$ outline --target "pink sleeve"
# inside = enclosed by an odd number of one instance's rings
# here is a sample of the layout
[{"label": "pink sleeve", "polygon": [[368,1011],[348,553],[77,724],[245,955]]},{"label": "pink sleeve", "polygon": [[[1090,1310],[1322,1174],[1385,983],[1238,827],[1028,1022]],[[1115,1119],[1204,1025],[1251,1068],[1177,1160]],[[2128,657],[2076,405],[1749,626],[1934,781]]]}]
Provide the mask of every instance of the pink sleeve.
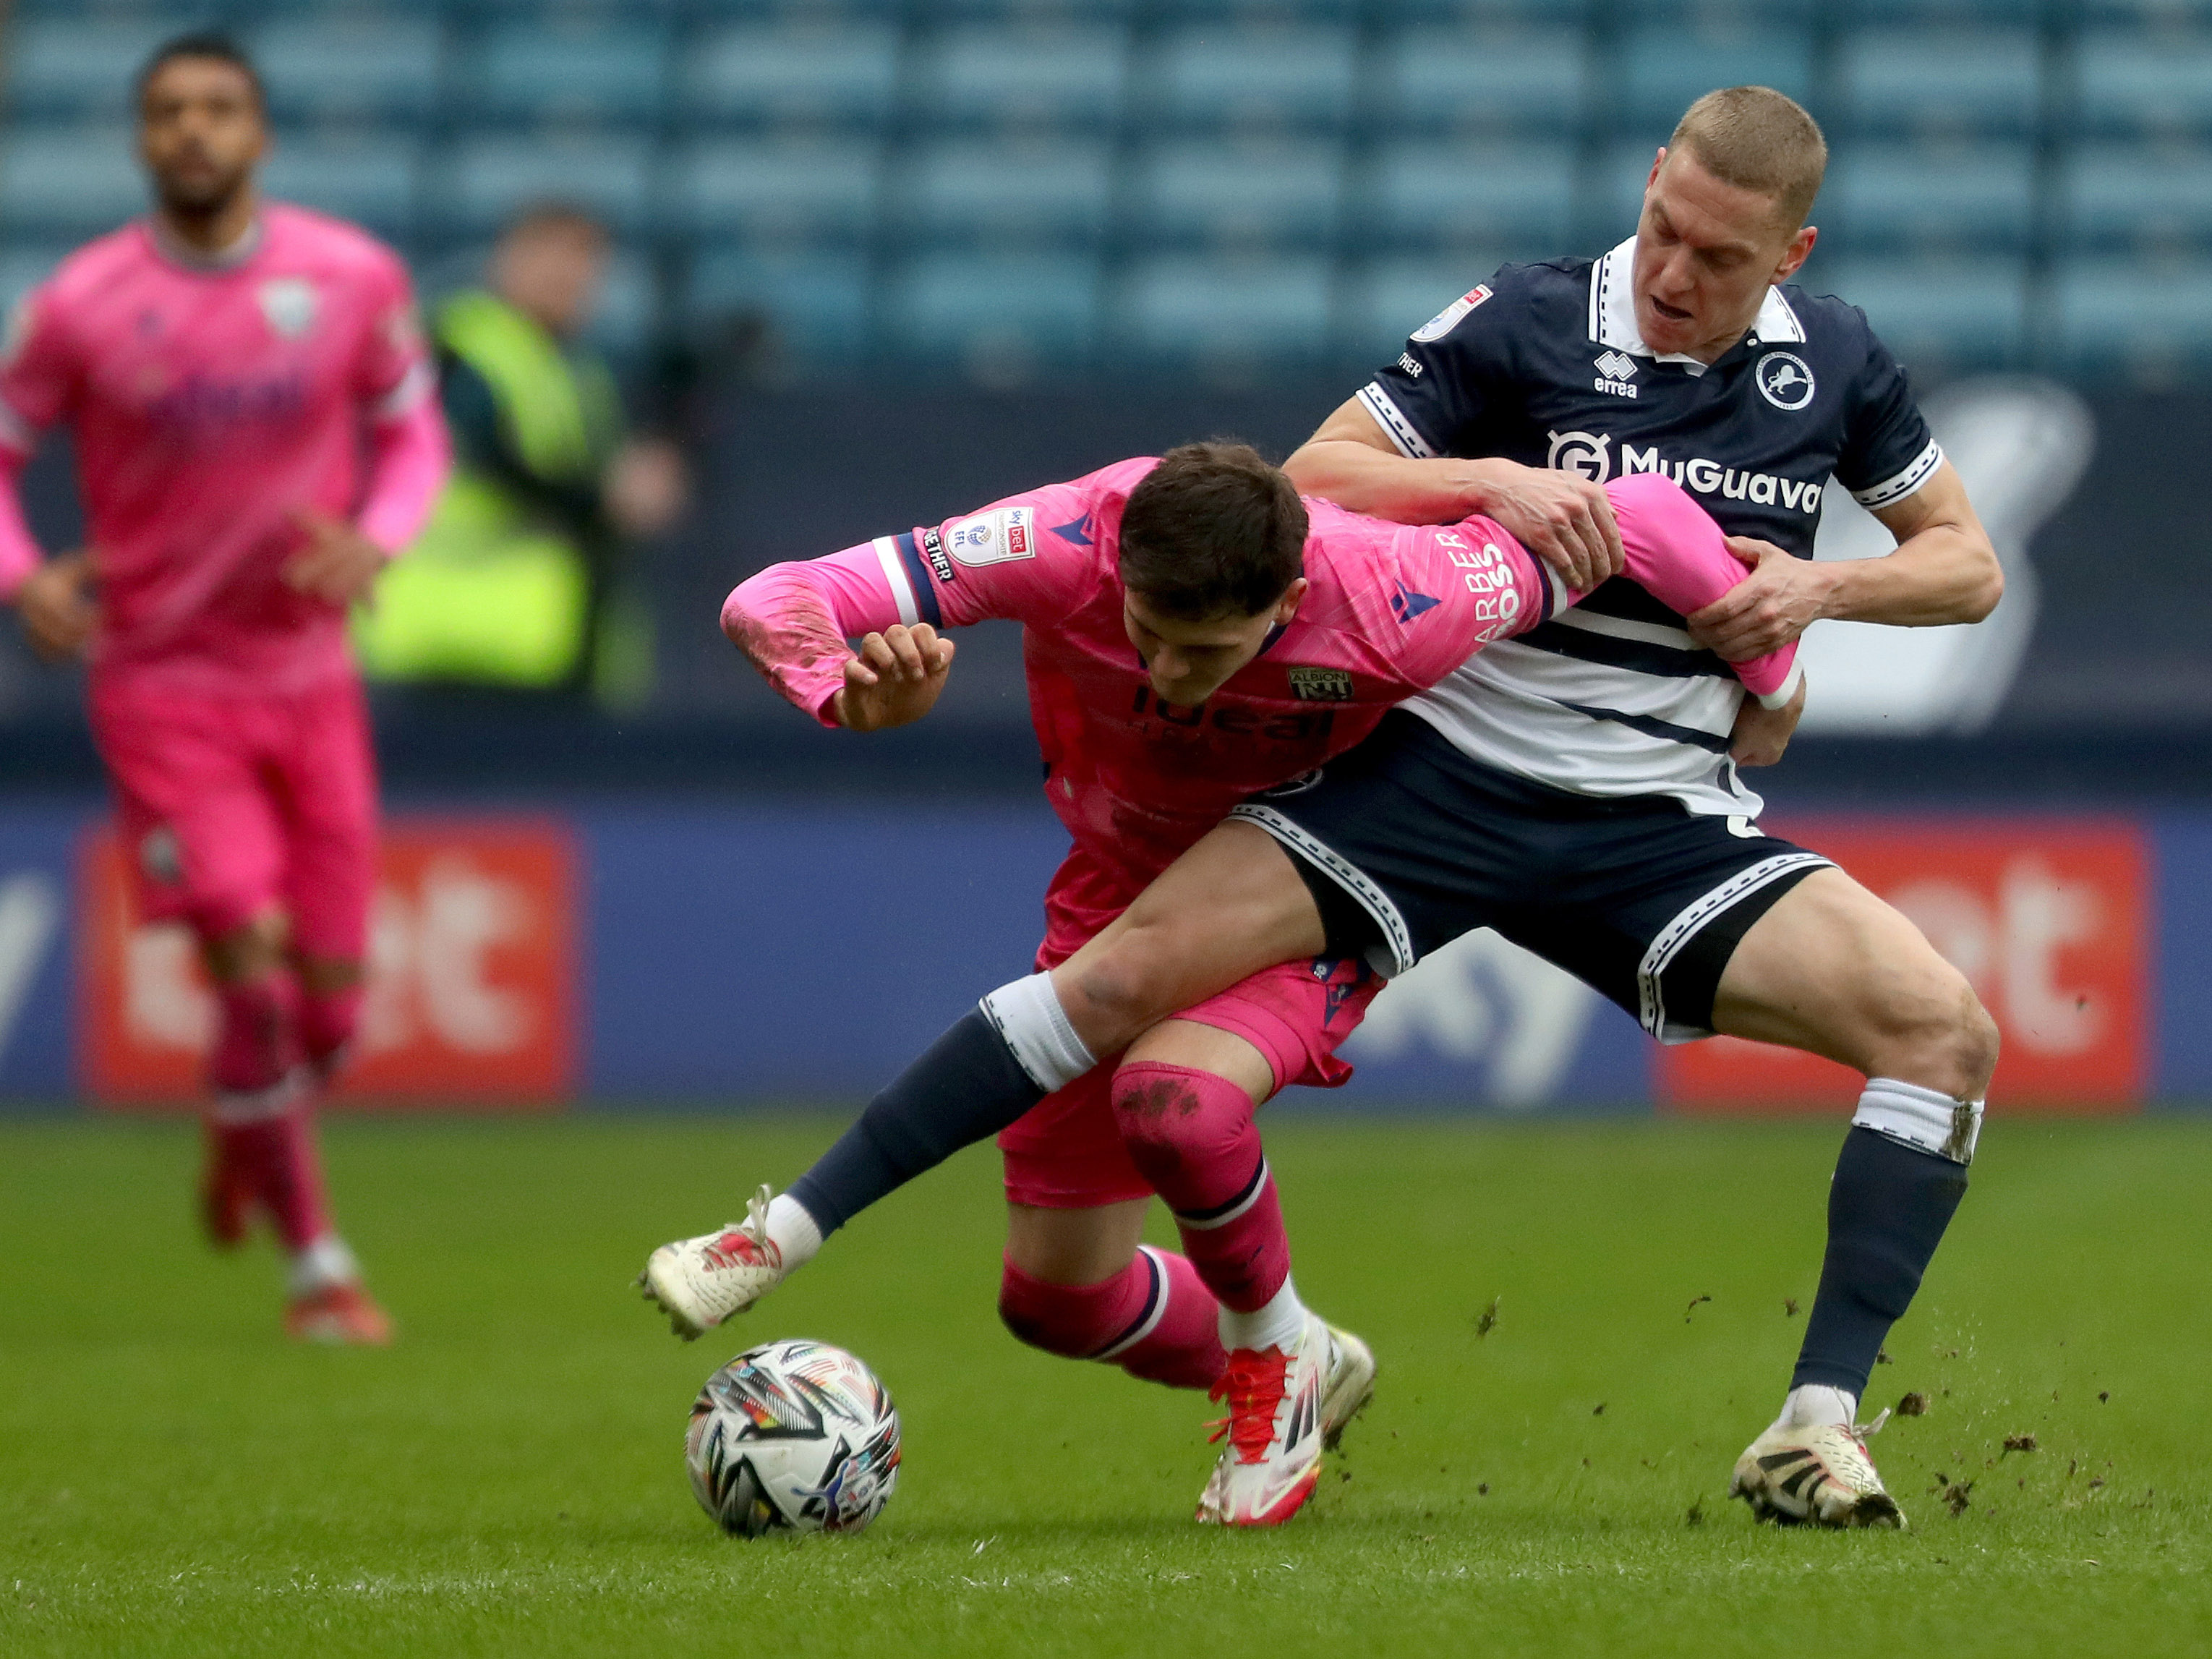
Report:
[{"label": "pink sleeve", "polygon": [[4,342],[0,342],[0,600],[11,599],[43,557],[23,515],[18,487],[21,472],[36,449],[40,430],[63,418],[74,400],[76,383],[76,356],[60,319],[52,289],[44,284],[20,301],[7,321]]},{"label": "pink sleeve", "polygon": [[9,601],[41,562],[41,554],[29,530],[21,506],[18,485],[25,459],[10,447],[0,444],[0,602]]},{"label": "pink sleeve", "polygon": [[406,267],[396,254],[383,249],[384,258],[375,276],[369,326],[362,337],[354,374],[357,396],[379,407],[378,418],[395,417],[412,398],[412,386],[433,386],[434,380],[421,321]]},{"label": "pink sleeve", "polygon": [[1492,641],[1526,632],[1550,616],[1565,593],[1510,533],[1488,519],[1475,518],[1451,526],[1416,527],[1401,534],[1399,587],[1393,610],[1410,612],[1420,627],[1401,617],[1398,672],[1413,689],[1425,690]]},{"label": "pink sleeve", "polygon": [[1118,535],[1118,508],[1130,488],[1157,464],[1152,457],[1122,462],[1071,483],[1051,485],[1008,497],[978,512],[919,530],[902,550],[919,620],[943,626],[960,626],[987,620],[1010,619],[1039,626],[1060,622],[1093,591],[1101,566],[1100,544]]},{"label": "pink sleeve", "polygon": [[407,408],[371,426],[369,475],[357,520],[362,534],[391,554],[398,554],[421,532],[449,470],[451,459],[449,440],[440,404],[426,386]]},{"label": "pink sleeve", "polygon": [[[1673,611],[1686,616],[1718,599],[1748,575],[1748,568],[1727,550],[1722,528],[1674,481],[1656,474],[1640,474],[1613,481],[1606,487],[1622,535],[1626,574]],[[1761,658],[1733,665],[1739,680],[1768,708],[1782,708],[1794,696],[1801,679],[1795,641]]]},{"label": "pink sleeve", "polygon": [[886,629],[903,618],[891,581],[898,569],[887,563],[884,550],[890,538],[817,560],[775,564],[744,581],[728,596],[720,615],[724,633],[740,648],[779,694],[827,726],[836,725],[828,715],[828,704],[843,684],[843,664],[854,655],[848,639]]}]

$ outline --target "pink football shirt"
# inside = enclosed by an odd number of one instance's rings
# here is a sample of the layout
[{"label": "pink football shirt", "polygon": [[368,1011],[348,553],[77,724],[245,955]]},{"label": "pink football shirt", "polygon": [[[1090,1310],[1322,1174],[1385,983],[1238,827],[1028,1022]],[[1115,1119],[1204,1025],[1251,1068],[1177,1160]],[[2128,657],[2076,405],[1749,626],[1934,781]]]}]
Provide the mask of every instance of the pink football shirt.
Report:
[{"label": "pink football shirt", "polygon": [[[442,462],[442,433],[415,446],[420,461],[390,500],[364,501],[372,431],[434,419],[434,389],[405,269],[397,255],[356,228],[294,206],[265,204],[250,249],[222,264],[194,264],[159,240],[149,222],[137,222],[81,248],[21,305],[0,357],[0,460],[18,467],[48,425],[72,426],[104,619],[92,651],[93,671],[204,690],[283,690],[348,670],[343,611],[289,589],[279,572],[304,541],[290,516],[302,507],[360,520],[363,532],[393,550],[418,527]],[[35,553],[20,540],[1,552],[0,593],[19,584]]]}]

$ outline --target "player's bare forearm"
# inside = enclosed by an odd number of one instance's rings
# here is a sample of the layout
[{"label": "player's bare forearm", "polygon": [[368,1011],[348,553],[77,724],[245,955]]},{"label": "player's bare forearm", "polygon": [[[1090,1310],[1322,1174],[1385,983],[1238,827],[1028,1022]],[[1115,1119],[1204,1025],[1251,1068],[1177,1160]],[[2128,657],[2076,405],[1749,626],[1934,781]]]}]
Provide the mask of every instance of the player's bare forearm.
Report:
[{"label": "player's bare forearm", "polygon": [[1730,756],[1741,767],[1769,766],[1779,763],[1800,721],[1806,706],[1806,685],[1802,677],[1796,695],[1780,709],[1766,709],[1756,697],[1745,697],[1731,732]]},{"label": "player's bare forearm", "polygon": [[1499,458],[1409,458],[1402,454],[1357,398],[1340,406],[1284,467],[1302,493],[1326,499],[1356,512],[1408,524],[1450,523],[1479,514],[1493,519],[1573,587],[1585,592],[1621,569],[1623,555],[1612,507],[1601,485],[1555,471],[1530,467]]},{"label": "player's bare forearm", "polygon": [[1729,547],[1753,568],[1751,575],[1723,598],[1686,618],[1694,638],[1729,660],[1748,660],[1795,640],[1817,619],[1853,620],[1898,626],[1933,626],[1978,622],[1994,609],[2004,589],[2002,567],[1954,471],[1946,462],[1921,490],[1876,514],[1899,544],[1888,556],[1871,559],[1815,562],[1790,557],[1780,547],[1753,538],[1731,537]]}]

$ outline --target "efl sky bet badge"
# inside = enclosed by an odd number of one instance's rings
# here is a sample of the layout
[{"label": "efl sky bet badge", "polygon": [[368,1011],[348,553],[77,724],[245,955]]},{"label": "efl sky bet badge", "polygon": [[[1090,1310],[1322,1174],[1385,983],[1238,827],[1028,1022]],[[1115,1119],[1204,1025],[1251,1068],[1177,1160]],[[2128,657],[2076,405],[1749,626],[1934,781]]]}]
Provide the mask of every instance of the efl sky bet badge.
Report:
[{"label": "efl sky bet badge", "polygon": [[1414,342],[1430,343],[1443,337],[1474,308],[1492,297],[1492,290],[1486,284],[1473,289],[1414,332],[1412,337]]},{"label": "efl sky bet badge", "polygon": [[995,510],[952,523],[945,532],[943,543],[954,561],[972,568],[1035,557],[1036,530],[1032,507],[1024,505]]},{"label": "efl sky bet badge", "polygon": [[311,282],[302,277],[276,277],[262,283],[257,295],[264,315],[272,331],[282,338],[296,341],[313,327],[318,307],[317,294]]}]

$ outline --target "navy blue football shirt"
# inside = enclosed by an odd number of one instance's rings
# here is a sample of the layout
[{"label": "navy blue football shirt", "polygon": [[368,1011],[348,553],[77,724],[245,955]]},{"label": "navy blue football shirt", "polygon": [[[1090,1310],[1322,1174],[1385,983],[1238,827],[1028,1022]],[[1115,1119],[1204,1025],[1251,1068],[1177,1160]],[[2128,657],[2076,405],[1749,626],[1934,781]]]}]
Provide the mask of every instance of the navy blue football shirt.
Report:
[{"label": "navy blue football shirt", "polygon": [[[1406,456],[1499,457],[1602,482],[1634,472],[1662,471],[1678,481],[1729,533],[1756,537],[1809,558],[1830,477],[1871,510],[1888,506],[1921,489],[1943,461],[1899,367],[1854,306],[1788,286],[1771,289],[1747,337],[1711,365],[1654,351],[1640,338],[1631,288],[1633,238],[1601,258],[1506,266],[1423,326],[1358,397]],[[1615,578],[1577,606],[1510,641],[1498,641],[1412,708],[1474,758],[1563,788],[1599,796],[1672,793],[1695,811],[1743,815],[1759,809],[1725,757],[1741,690],[1726,663],[1695,645],[1676,615],[1624,578]]]}]

